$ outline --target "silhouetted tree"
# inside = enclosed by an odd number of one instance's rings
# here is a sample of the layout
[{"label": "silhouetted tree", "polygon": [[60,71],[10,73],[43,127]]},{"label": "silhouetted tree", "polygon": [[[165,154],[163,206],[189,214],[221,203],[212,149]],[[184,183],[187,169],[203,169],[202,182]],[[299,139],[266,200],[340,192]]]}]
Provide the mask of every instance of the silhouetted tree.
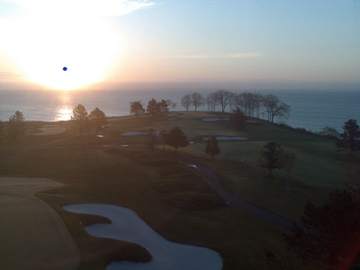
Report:
[{"label": "silhouetted tree", "polygon": [[188,94],[184,96],[181,98],[180,104],[187,110],[185,111],[188,111],[191,104],[191,98],[190,94]]},{"label": "silhouetted tree", "polygon": [[152,152],[153,152],[155,144],[156,144],[157,140],[157,134],[155,130],[151,128],[148,132],[146,136],[145,142],[148,147],[149,145],[149,147],[151,151]]},{"label": "silhouetted tree", "polygon": [[290,195],[290,188],[289,179],[291,170],[292,170],[296,160],[296,156],[295,153],[291,152],[285,152],[283,156],[283,161],[279,163],[284,164],[284,168],[286,171],[286,184],[287,194]]},{"label": "silhouetted tree", "polygon": [[8,136],[10,140],[14,140],[19,136],[24,134],[25,132],[25,119],[22,112],[18,111],[16,111],[9,119],[7,129],[7,136]]},{"label": "silhouetted tree", "polygon": [[146,111],[150,113],[154,118],[155,114],[160,112],[159,104],[158,103],[155,99],[151,99],[148,103]]},{"label": "silhouetted tree", "polygon": [[221,111],[224,112],[226,108],[234,98],[234,93],[231,92],[227,90],[219,90],[214,93],[214,97],[218,105],[219,104],[221,107]]},{"label": "silhouetted tree", "polygon": [[268,114],[268,121],[273,122],[275,117],[286,118],[287,118],[290,112],[290,106],[280,101],[277,96],[271,95],[266,95],[263,99],[262,103],[266,110]]},{"label": "silhouetted tree", "polygon": [[171,129],[170,129],[168,133],[165,134],[165,143],[170,146],[175,148],[175,152],[177,152],[177,149],[180,147],[185,147],[189,145],[189,141],[188,141],[186,136],[183,132],[179,127],[175,127]]},{"label": "silhouetted tree", "polygon": [[133,113],[137,118],[141,113],[142,115],[145,111],[145,109],[143,107],[142,103],[139,101],[134,101],[136,102],[131,102],[130,105],[130,113]]},{"label": "silhouetted tree", "polygon": [[173,100],[167,99],[166,102],[167,103],[169,108],[174,109],[176,108],[177,104],[178,103],[171,101]]},{"label": "silhouetted tree", "polygon": [[100,109],[96,107],[91,113],[90,112],[89,118],[92,122],[95,128],[95,134],[96,136],[101,127],[106,125],[107,124],[107,120],[104,112],[100,110]]},{"label": "silhouetted tree", "polygon": [[167,101],[163,99],[158,103],[159,111],[162,114],[168,113],[169,111],[169,105]]},{"label": "silhouetted tree", "polygon": [[208,111],[215,111],[217,105],[216,96],[215,98],[215,93],[210,93],[210,95],[209,93],[205,99],[205,103],[206,103],[208,107]]},{"label": "silhouetted tree", "polygon": [[322,130],[316,133],[322,136],[330,137],[334,138],[338,138],[340,137],[340,133],[334,128],[332,128],[327,126],[323,128],[322,129]]},{"label": "silhouetted tree", "polygon": [[221,151],[218,145],[217,137],[213,136],[212,137],[208,139],[206,144],[205,153],[211,156],[213,161],[214,158],[214,155],[217,155],[221,153]]},{"label": "silhouetted tree", "polygon": [[191,105],[194,106],[194,110],[197,111],[197,108],[204,105],[205,104],[205,100],[203,96],[199,93],[195,92],[191,94]]},{"label": "silhouetted tree", "polygon": [[246,122],[246,117],[242,111],[241,111],[239,107],[236,107],[236,108],[229,117],[230,124],[234,127],[239,129],[244,127]]},{"label": "silhouetted tree", "polygon": [[343,129],[343,133],[340,134],[340,138],[336,143],[336,145],[340,151],[344,151],[345,150],[349,151],[350,156],[351,160],[354,160],[354,153],[360,149],[360,132],[359,127],[356,120],[352,119],[350,119],[344,124]]},{"label": "silhouetted tree", "polygon": [[280,144],[275,142],[268,142],[263,146],[264,148],[265,149],[260,152],[261,156],[258,163],[258,166],[269,170],[269,176],[271,176],[274,169],[280,169],[284,167],[285,165],[285,153]]},{"label": "silhouetted tree", "polygon": [[353,269],[355,263],[359,267],[360,241],[360,188],[357,184],[347,189],[337,190],[329,194],[329,197],[323,206],[315,206],[310,202],[306,203],[304,215],[301,218],[301,226],[294,223],[290,234],[284,234],[288,250],[295,252],[299,258],[306,263],[310,261],[315,261],[321,264],[330,270],[344,270]]},{"label": "silhouetted tree", "polygon": [[79,131],[79,135],[81,136],[84,130],[88,128],[88,114],[85,108],[82,104],[78,104],[73,110],[73,115],[71,116],[71,120],[76,124]]}]

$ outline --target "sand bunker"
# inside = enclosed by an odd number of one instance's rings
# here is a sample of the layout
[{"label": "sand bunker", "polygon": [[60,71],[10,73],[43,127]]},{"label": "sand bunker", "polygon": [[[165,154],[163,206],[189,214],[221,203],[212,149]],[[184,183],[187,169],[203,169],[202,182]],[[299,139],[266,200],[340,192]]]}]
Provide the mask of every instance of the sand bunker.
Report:
[{"label": "sand bunker", "polygon": [[210,118],[202,118],[202,121],[210,121],[208,122],[223,120],[228,120],[228,118],[218,118],[212,117]]},{"label": "sand bunker", "polygon": [[14,269],[31,270],[35,269],[44,270],[74,270],[78,268],[79,264],[79,252],[75,243],[59,215],[48,205],[40,199],[34,196],[35,193],[46,190],[58,188],[64,185],[48,179],[38,178],[28,178],[0,177],[0,210],[2,218],[0,224],[0,269]]},{"label": "sand bunker", "polygon": [[[223,136],[216,136],[216,139],[219,141],[234,140],[242,140],[240,141],[248,140],[248,138],[243,137],[239,137]],[[207,140],[211,138],[212,137],[204,137],[203,140],[207,141]]]},{"label": "sand bunker", "polygon": [[179,114],[176,113],[170,113],[165,116],[175,116]]},{"label": "sand bunker", "polygon": [[64,206],[65,210],[81,214],[87,214],[103,216],[110,219],[113,223],[109,224],[95,224],[84,228],[91,235],[99,237],[116,239],[135,243],[140,245],[149,251],[152,256],[152,260],[147,263],[134,263],[126,261],[122,262],[113,262],[107,266],[106,270],[196,270],[200,269],[213,270],[220,270],[222,267],[222,260],[218,253],[210,249],[180,244],[175,243],[168,241],[154,231],[130,209],[125,208],[113,205],[99,204],[80,204],[76,205]]},{"label": "sand bunker", "polygon": [[44,125],[43,127],[39,128],[39,133],[33,134],[39,136],[51,135],[55,135],[60,134],[66,131],[66,128],[58,126],[59,125]]}]

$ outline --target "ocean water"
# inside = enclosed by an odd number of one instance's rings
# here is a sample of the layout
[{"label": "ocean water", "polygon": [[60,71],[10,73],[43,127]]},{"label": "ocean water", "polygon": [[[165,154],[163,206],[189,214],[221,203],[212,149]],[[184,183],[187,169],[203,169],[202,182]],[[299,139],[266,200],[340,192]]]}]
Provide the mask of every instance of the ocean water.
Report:
[{"label": "ocean water", "polygon": [[[185,109],[180,105],[180,99],[190,91],[152,91],[148,90],[116,91],[71,91],[67,92],[55,91],[6,91],[4,90],[0,92],[0,121],[6,121],[18,110],[24,113],[25,120],[32,121],[54,121],[69,120],[72,113],[72,109],[79,104],[83,104],[89,113],[97,107],[103,111],[108,116],[119,116],[128,115],[130,110],[130,102],[135,101],[140,101],[145,105],[152,97],[157,100],[168,99],[178,103],[173,111]],[[341,132],[344,122],[351,118],[360,122],[360,92],[318,91],[283,90],[281,91],[257,91],[262,94],[273,94],[292,108],[288,119],[275,119],[276,122],[285,123],[293,127],[298,127],[317,132],[326,126],[334,128]],[[199,91],[205,96],[212,91]],[[205,106],[197,110],[206,110]],[[244,92],[240,90],[235,92]]]}]

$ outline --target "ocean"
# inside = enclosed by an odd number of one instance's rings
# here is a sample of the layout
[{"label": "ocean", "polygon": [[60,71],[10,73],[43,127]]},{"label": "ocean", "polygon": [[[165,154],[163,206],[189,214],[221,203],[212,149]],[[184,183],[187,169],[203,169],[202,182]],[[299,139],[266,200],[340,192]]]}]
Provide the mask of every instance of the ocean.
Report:
[{"label": "ocean", "polygon": [[[8,121],[9,117],[17,111],[23,112],[26,121],[54,121],[69,120],[73,109],[77,104],[83,104],[89,113],[97,107],[103,111],[108,116],[120,116],[129,115],[131,101],[141,101],[145,106],[152,97],[158,101],[162,99],[169,99],[179,104],[171,111],[180,111],[185,110],[180,104],[180,98],[192,91],[160,91],[142,90],[120,91],[37,91],[30,90],[24,91],[12,91],[2,90],[0,93],[0,121]],[[272,94],[291,107],[290,115],[288,119],[275,119],[276,122],[285,123],[296,128],[303,128],[316,132],[327,126],[341,131],[344,122],[350,119],[356,119],[359,123],[360,119],[360,91],[347,92],[341,91],[329,91],[289,90],[267,91],[255,91],[263,95]],[[205,96],[212,91],[198,91]],[[197,110],[206,110],[205,106]],[[244,91],[240,90],[233,93],[240,93]]]}]

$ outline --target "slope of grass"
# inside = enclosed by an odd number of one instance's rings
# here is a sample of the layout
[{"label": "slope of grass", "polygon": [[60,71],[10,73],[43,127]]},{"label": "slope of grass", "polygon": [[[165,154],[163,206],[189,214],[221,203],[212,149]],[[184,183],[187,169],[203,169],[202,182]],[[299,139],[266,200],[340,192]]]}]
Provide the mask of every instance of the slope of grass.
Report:
[{"label": "slope of grass", "polygon": [[[102,218],[75,214],[64,211],[61,206],[78,203],[105,203],[118,205],[132,209],[150,226],[167,239],[176,242],[207,247],[219,252],[224,260],[224,270],[237,269],[266,269],[263,247],[269,248],[276,253],[284,254],[284,242],[281,235],[283,229],[239,208],[228,206],[202,211],[175,207],[165,201],[170,197],[164,196],[170,189],[174,197],[183,195],[177,202],[187,201],[190,194],[195,194],[203,199],[199,194],[211,194],[203,179],[196,171],[173,159],[158,154],[123,148],[115,149],[102,139],[92,135],[74,138],[54,144],[31,150],[1,159],[0,170],[2,176],[46,177],[66,184],[63,188],[39,193],[38,196],[46,201],[61,215],[78,244],[82,254],[82,262],[81,269],[104,269],[105,264],[115,258],[139,261],[149,260],[149,254],[139,246],[109,239],[100,239],[87,235],[83,229],[83,225],[98,222],[108,222]],[[175,121],[169,121],[168,117],[120,118],[113,121],[106,131],[116,136],[120,143],[144,146],[144,136],[119,137],[122,132],[131,131],[146,131],[151,128],[160,130],[179,126],[193,143],[186,148],[180,148],[178,154],[200,161],[211,168],[221,176],[225,185],[241,197],[270,210],[295,219],[302,213],[304,204],[308,200],[320,202],[326,197],[329,190],[341,186],[341,174],[337,164],[338,156],[331,140],[281,129],[267,125],[253,124],[240,131],[232,129],[227,121],[209,122],[200,121],[202,117],[211,117],[217,114],[186,112],[180,112]],[[296,153],[297,160],[291,175],[291,196],[286,195],[284,172],[275,172],[275,177],[271,178],[266,177],[266,171],[260,171],[256,166],[256,161],[263,144],[272,140],[279,142],[288,150]],[[221,153],[213,162],[204,152],[205,144],[201,141],[202,136],[220,135],[249,137],[249,141],[237,141],[220,142]],[[0,146],[1,153],[39,144],[69,135],[70,133],[48,137],[29,136],[20,138],[10,145],[3,141]],[[295,258],[286,263],[286,269],[302,269]],[[173,149],[166,147],[165,151],[173,153]]]}]

